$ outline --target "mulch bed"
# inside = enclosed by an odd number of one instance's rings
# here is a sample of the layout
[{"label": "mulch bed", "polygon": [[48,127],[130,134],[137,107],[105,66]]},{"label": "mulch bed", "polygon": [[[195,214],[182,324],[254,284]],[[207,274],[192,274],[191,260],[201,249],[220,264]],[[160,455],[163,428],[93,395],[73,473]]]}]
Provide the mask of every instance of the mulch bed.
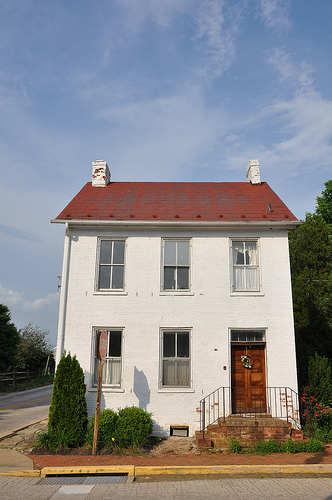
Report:
[{"label": "mulch bed", "polygon": [[64,455],[57,454],[51,455],[29,455],[29,458],[33,461],[35,470],[45,467],[97,466],[124,465],[147,466],[191,466],[236,465],[279,465],[320,464],[332,464],[332,445],[326,445],[324,453],[301,453],[293,454],[283,453],[267,455],[250,454],[246,455],[221,453],[208,453],[176,455],[169,454],[160,456],[146,455],[95,455],[97,456],[76,454]]}]

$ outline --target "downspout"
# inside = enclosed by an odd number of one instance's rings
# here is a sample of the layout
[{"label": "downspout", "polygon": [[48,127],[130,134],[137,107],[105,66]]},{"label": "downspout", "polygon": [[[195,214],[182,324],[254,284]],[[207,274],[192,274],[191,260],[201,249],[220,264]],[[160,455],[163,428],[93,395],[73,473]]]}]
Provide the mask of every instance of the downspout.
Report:
[{"label": "downspout", "polygon": [[63,264],[62,275],[61,290],[59,312],[58,339],[57,343],[56,364],[58,364],[63,354],[64,348],[65,330],[67,303],[69,272],[70,248],[70,239],[69,226],[67,221],[65,224],[65,234],[64,251]]}]

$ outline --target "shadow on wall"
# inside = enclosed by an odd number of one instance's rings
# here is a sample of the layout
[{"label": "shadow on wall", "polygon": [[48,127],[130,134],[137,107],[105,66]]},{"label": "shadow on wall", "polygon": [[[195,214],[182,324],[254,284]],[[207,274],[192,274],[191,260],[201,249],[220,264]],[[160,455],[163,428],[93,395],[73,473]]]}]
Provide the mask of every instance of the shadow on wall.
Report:
[{"label": "shadow on wall", "polygon": [[134,384],[133,391],[139,401],[138,406],[147,412],[147,406],[150,402],[150,392],[148,382],[146,377],[143,371],[139,371],[135,365],[134,370]]}]

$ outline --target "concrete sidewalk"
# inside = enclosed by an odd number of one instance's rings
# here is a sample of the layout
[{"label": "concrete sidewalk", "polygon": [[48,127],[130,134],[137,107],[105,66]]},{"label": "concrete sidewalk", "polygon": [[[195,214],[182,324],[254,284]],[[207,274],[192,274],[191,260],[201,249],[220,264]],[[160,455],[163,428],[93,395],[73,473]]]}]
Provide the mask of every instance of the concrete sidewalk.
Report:
[{"label": "concrete sidewalk", "polygon": [[0,449],[0,473],[5,473],[11,471],[20,472],[25,470],[29,471],[33,471],[34,467],[33,461],[29,458],[23,454],[15,450],[11,449]]}]

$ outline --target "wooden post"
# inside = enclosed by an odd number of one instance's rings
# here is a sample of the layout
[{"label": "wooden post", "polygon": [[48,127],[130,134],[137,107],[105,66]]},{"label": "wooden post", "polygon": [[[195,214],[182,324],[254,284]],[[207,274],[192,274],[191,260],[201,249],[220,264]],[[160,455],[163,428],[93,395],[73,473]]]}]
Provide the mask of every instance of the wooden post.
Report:
[{"label": "wooden post", "polygon": [[107,352],[108,344],[108,334],[106,330],[104,330],[98,335],[97,342],[97,356],[99,360],[98,379],[97,391],[96,408],[95,414],[94,433],[92,455],[96,455],[98,434],[99,421],[100,407],[101,394],[102,382],[102,376],[103,366],[105,363],[105,357]]},{"label": "wooden post", "polygon": [[92,455],[96,455],[97,446],[98,432],[99,421],[100,407],[101,394],[102,380],[102,374],[103,364],[101,359],[99,359],[98,380],[97,390],[96,409],[95,414],[94,431],[93,446],[92,451]]}]

